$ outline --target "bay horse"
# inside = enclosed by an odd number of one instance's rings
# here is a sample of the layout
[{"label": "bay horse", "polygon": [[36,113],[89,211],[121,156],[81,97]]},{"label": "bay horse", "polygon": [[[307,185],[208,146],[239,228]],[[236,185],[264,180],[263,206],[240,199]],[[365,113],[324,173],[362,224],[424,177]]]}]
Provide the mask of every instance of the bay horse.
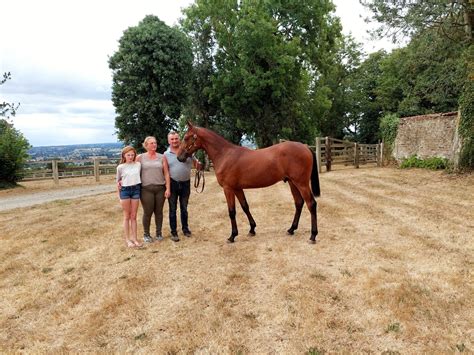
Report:
[{"label": "bay horse", "polygon": [[195,126],[188,122],[188,129],[182,141],[177,153],[178,160],[183,162],[197,150],[202,148],[213,162],[216,177],[225,194],[231,223],[231,234],[228,240],[232,244],[238,234],[236,219],[235,197],[236,195],[248,219],[250,226],[249,235],[254,236],[256,224],[252,216],[243,190],[250,188],[260,188],[269,186],[281,181],[289,182],[296,209],[293,221],[286,233],[293,235],[298,226],[303,206],[305,201],[311,215],[311,230],[310,243],[315,243],[318,232],[317,225],[317,203],[314,197],[320,195],[319,179],[315,153],[302,143],[288,141],[265,148],[254,150],[232,144],[216,133],[208,129]]}]

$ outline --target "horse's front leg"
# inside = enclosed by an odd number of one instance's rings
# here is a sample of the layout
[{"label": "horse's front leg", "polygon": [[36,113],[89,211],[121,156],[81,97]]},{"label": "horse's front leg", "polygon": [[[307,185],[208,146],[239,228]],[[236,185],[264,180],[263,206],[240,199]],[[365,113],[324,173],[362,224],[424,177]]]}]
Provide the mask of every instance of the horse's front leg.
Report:
[{"label": "horse's front leg", "polygon": [[247,217],[250,225],[249,235],[254,236],[256,235],[255,231],[256,223],[252,216],[250,212],[249,206],[248,204],[243,190],[236,190],[235,193],[241,205],[241,206]]},{"label": "horse's front leg", "polygon": [[231,226],[232,228],[230,237],[228,238],[228,242],[233,243],[235,238],[238,234],[238,231],[236,221],[236,216],[235,197],[235,193],[233,189],[229,188],[224,188],[224,191],[228,206],[229,215],[231,222]]}]

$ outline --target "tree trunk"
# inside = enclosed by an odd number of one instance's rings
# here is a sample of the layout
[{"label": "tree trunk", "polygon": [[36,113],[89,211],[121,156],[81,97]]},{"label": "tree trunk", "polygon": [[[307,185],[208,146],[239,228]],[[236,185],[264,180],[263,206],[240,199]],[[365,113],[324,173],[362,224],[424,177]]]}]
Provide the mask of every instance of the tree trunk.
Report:
[{"label": "tree trunk", "polygon": [[465,29],[467,37],[471,42],[473,39],[473,33],[474,13],[474,5],[471,5],[471,1],[469,0],[464,0],[464,17]]}]

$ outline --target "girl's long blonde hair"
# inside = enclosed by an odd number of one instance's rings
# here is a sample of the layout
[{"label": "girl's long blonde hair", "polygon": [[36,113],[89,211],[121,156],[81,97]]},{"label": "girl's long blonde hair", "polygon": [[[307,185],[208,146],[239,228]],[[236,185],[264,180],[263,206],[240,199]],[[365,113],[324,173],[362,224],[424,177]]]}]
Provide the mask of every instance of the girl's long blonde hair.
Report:
[{"label": "girl's long blonde hair", "polygon": [[121,164],[126,162],[125,154],[126,154],[131,151],[133,151],[135,155],[133,161],[135,161],[137,157],[137,153],[135,149],[131,146],[126,146],[122,149],[121,153],[121,157],[120,164]]}]

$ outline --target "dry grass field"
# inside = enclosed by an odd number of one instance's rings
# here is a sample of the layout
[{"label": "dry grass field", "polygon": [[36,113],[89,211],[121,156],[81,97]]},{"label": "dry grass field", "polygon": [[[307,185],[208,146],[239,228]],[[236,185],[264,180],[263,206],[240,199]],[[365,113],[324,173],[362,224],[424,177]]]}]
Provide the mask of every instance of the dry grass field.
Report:
[{"label": "dry grass field", "polygon": [[257,223],[257,236],[249,238],[246,218],[239,206],[237,217],[240,234],[233,245],[225,242],[231,230],[224,195],[214,178],[208,173],[204,194],[192,194],[190,205],[190,221],[193,237],[174,244],[169,238],[169,229],[164,230],[166,239],[139,250],[125,248],[121,235],[121,212],[115,193],[49,203],[29,208],[0,212],[2,252],[0,258],[0,352],[114,352],[226,354],[315,354],[327,352],[446,353],[474,351],[474,252],[474,175],[460,176],[430,171],[365,168],[332,171],[321,175],[322,197],[318,199],[319,235],[317,245],[309,245],[309,212],[304,210],[299,229],[293,237],[285,235],[293,216],[293,203],[288,185],[281,183],[269,188],[247,191],[247,198]]}]

